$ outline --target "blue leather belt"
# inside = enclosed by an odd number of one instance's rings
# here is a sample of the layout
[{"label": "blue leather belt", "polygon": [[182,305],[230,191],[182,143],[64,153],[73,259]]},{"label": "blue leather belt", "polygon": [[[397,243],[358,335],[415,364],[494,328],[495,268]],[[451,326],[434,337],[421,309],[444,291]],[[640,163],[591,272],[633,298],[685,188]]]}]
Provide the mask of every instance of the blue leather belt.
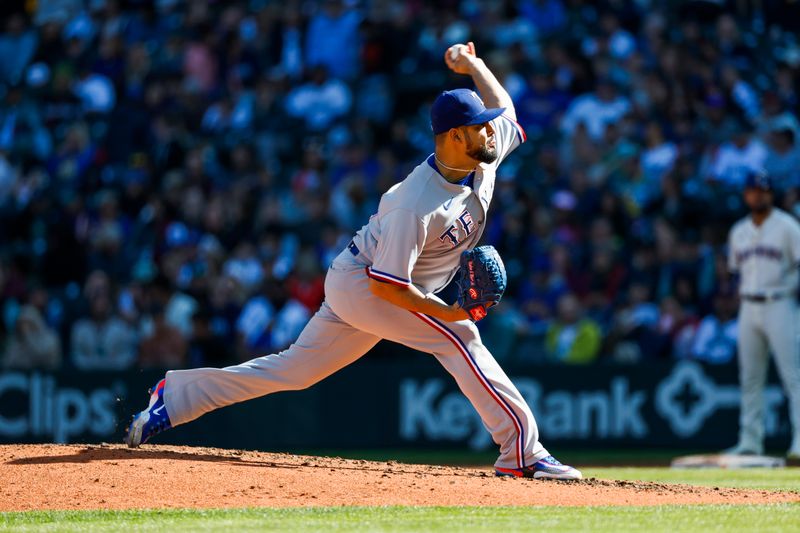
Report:
[{"label": "blue leather belt", "polygon": [[348,243],[347,248],[353,256],[358,256],[360,253],[360,251],[354,242],[354,241],[351,240],[349,244]]}]

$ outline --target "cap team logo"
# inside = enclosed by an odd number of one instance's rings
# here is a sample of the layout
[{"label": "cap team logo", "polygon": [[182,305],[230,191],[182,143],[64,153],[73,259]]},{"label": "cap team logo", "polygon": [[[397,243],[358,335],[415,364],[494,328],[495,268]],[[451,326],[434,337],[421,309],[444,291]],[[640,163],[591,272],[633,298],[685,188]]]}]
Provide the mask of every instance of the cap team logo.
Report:
[{"label": "cap team logo", "polygon": [[470,93],[473,98],[475,98],[480,104],[480,105],[485,107],[485,105],[481,98],[480,98],[476,92],[473,91]]}]

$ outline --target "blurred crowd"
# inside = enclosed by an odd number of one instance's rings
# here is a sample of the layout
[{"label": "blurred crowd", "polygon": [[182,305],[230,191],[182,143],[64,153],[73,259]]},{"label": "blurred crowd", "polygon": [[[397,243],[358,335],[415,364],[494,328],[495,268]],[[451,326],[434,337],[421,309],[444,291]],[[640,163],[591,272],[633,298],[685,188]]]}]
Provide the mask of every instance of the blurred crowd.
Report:
[{"label": "blurred crowd", "polygon": [[744,213],[740,190],[746,170],[765,167],[779,185],[777,201],[787,212],[800,213],[800,151],[797,145],[800,6],[790,2],[607,0],[447,0],[195,1],[173,0],[9,0],[0,7],[0,362],[5,368],[125,369],[139,367],[221,366],[288,347],[323,300],[324,270],[376,208],[380,195],[433,151],[428,107],[440,90],[469,85],[470,79],[447,72],[441,57],[448,45],[471,40],[511,94],[529,140],[501,166],[485,242],[499,248],[510,277],[504,301],[480,326],[498,360],[584,364],[600,361],[645,362],[661,358],[693,358],[723,364],[735,356],[737,299],[725,270],[726,236],[731,224]]}]

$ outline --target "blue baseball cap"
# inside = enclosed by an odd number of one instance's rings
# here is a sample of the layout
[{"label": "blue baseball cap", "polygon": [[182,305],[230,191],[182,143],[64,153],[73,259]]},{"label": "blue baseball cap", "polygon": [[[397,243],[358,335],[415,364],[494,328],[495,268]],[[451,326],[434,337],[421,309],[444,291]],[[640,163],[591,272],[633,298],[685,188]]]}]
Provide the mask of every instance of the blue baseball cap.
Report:
[{"label": "blue baseball cap", "polygon": [[506,108],[486,108],[479,96],[472,90],[463,88],[442,92],[435,100],[431,108],[431,126],[435,135],[439,134],[460,126],[482,124],[490,121],[503,113]]},{"label": "blue baseball cap", "polygon": [[745,188],[753,188],[765,191],[773,191],[773,184],[771,178],[765,170],[761,169],[762,170],[750,171],[747,175],[745,181]]}]

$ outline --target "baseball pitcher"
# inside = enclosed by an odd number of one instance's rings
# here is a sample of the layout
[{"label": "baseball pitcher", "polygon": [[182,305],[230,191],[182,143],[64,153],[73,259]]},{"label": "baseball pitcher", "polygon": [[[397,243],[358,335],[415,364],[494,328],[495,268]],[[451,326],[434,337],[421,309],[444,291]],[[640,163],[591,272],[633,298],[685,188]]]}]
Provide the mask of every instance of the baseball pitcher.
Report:
[{"label": "baseball pitcher", "polygon": [[738,444],[726,452],[736,454],[764,454],[764,390],[769,362],[769,351],[773,354],[788,399],[793,436],[788,454],[789,458],[800,459],[800,355],[797,296],[800,259],[800,223],[789,214],[773,206],[773,189],[770,177],[763,171],[749,174],[745,183],[744,199],[751,214],[735,224],[729,234],[729,270],[739,275],[739,291],[741,303],[738,324],[738,352],[741,393],[740,429]]},{"label": "baseball pitcher", "polygon": [[[223,369],[209,368],[170,371],[151,391],[149,406],[134,417],[125,440],[133,448],[163,430],[191,421],[212,410],[275,392],[307,388],[358,359],[383,338],[432,354],[444,366],[476,409],[501,451],[495,465],[497,475],[543,478],[580,479],[581,472],[554,459],[539,441],[536,422],[525,400],[483,344],[475,324],[501,298],[506,282],[503,264],[493,247],[475,247],[485,228],[498,165],[525,139],[509,95],[469,44],[450,47],[445,54],[446,65],[456,73],[470,75],[480,94],[463,88],[441,93],[431,107],[431,122],[436,150],[401,181],[383,195],[377,211],[330,266],[325,279],[325,301],[293,345],[284,351]],[[435,295],[460,271],[458,303],[448,305]]]}]

